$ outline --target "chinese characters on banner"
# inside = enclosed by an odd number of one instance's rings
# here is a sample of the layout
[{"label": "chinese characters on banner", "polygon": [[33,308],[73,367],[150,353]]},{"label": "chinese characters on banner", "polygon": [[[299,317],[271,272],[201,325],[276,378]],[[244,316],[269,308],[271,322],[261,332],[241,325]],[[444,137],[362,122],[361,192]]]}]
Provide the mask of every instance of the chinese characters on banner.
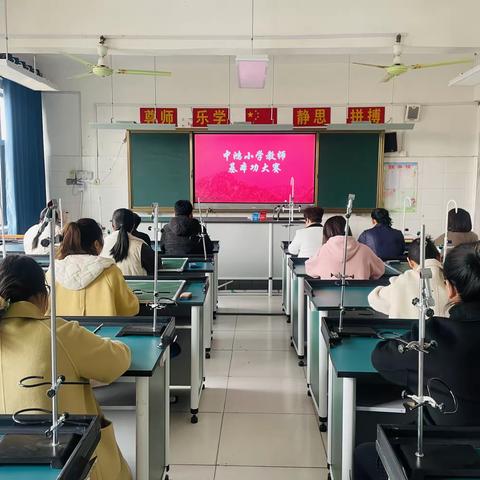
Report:
[{"label": "chinese characters on banner", "polygon": [[277,108],[276,107],[272,108],[246,108],[245,113],[245,121],[252,124],[264,124],[262,125],[271,124],[277,124]]},{"label": "chinese characters on banner", "polygon": [[370,107],[349,107],[347,113],[347,123],[367,122],[376,124],[380,123],[384,123],[385,119],[385,107],[375,106]]},{"label": "chinese characters on banner", "polygon": [[144,108],[140,108],[140,123],[152,123],[173,125],[177,125],[177,108],[157,108],[148,107]]},{"label": "chinese characters on banner", "polygon": [[270,174],[279,174],[282,170],[282,163],[286,160],[287,156],[286,150],[280,150],[276,151],[270,150],[264,152],[263,150],[251,151],[245,151],[243,152],[239,150],[233,151],[226,149],[223,154],[223,157],[228,166],[227,170],[229,174],[244,174],[248,171],[253,173]]},{"label": "chinese characters on banner", "polygon": [[315,107],[313,108],[293,108],[293,124],[295,127],[314,126],[312,127],[319,126],[330,124],[331,120],[331,107]]},{"label": "chinese characters on banner", "polygon": [[193,115],[192,126],[195,127],[206,127],[210,124],[224,125],[230,123],[229,118],[229,108],[193,108],[192,111]]}]

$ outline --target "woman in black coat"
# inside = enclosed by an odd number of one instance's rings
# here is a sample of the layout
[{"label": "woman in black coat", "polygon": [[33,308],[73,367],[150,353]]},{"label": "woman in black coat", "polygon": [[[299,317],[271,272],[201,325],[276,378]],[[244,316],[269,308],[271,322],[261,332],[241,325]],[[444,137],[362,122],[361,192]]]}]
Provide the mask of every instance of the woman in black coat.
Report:
[{"label": "woman in black coat", "polygon": [[[425,386],[431,382],[431,393],[437,402],[445,404],[445,411],[453,410],[453,402],[447,389],[439,381],[431,381],[432,378],[438,378],[452,390],[458,402],[458,410],[453,414],[446,415],[434,409],[426,408],[426,421],[435,425],[460,426],[480,426],[480,242],[458,245],[448,253],[445,261],[444,270],[449,297],[452,305],[449,311],[450,318],[434,317],[426,322],[426,340],[436,340],[438,346],[425,355]],[[412,393],[417,393],[418,354],[415,350],[401,354],[398,349],[399,342],[395,340],[387,340],[379,343],[372,354],[372,363],[382,376],[391,382],[402,386]],[[366,444],[357,448],[355,455],[355,471],[354,480],[387,478],[377,459],[374,445]],[[406,341],[418,340],[418,327],[416,323],[411,331],[402,337]]]}]

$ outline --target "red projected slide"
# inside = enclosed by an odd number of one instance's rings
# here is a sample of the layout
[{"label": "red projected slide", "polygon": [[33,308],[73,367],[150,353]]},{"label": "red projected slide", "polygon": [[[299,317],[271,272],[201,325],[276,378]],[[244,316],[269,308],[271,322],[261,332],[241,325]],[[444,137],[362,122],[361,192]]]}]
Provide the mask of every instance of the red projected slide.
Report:
[{"label": "red projected slide", "polygon": [[194,161],[195,199],[207,203],[218,203],[269,204],[282,203],[289,200],[291,178],[294,177],[294,199],[296,203],[314,203],[315,159],[315,134],[299,134],[250,133],[246,134],[195,134],[194,139]]}]

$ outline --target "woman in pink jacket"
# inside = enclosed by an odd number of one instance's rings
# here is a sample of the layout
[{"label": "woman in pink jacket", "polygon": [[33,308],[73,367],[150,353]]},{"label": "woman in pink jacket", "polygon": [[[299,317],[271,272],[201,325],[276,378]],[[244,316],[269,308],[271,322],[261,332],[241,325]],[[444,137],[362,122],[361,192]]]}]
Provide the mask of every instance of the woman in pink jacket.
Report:
[{"label": "woman in pink jacket", "polygon": [[[346,222],[344,217],[340,216],[333,216],[326,221],[324,225],[323,236],[323,244],[314,256],[306,262],[306,272],[309,276],[321,278],[325,280],[331,279],[341,273],[342,269],[344,250],[344,235]],[[347,252],[346,275],[353,276],[353,280],[361,280],[376,279],[384,275],[385,267],[381,259],[377,257],[371,249],[365,245],[360,243],[354,238],[349,229],[347,242]]]}]

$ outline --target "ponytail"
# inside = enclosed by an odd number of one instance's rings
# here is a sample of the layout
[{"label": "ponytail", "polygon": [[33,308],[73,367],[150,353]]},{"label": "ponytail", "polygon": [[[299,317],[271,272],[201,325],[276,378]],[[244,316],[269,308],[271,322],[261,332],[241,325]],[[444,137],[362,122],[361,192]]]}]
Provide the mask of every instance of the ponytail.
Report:
[{"label": "ponytail", "polygon": [[32,241],[32,248],[33,250],[37,249],[39,242],[40,236],[42,235],[46,228],[48,224],[49,223],[45,222],[41,224],[38,229],[37,232]]},{"label": "ponytail", "polygon": [[[41,211],[39,221],[40,225],[38,230],[32,241],[32,249],[36,249],[38,246],[39,240],[41,236],[45,230],[48,224],[48,222],[44,222],[46,215],[48,211],[48,208],[46,208]],[[55,210],[54,214],[55,218],[55,223],[59,225],[59,216],[57,211]]]},{"label": "ponytail", "polygon": [[103,243],[103,233],[101,228],[95,220],[88,218],[78,220],[77,222],[70,222],[65,226],[63,234],[63,240],[60,246],[56,257],[61,260],[70,255],[81,254],[98,255],[98,252],[94,242],[98,242],[102,247]]},{"label": "ponytail", "polygon": [[389,214],[388,210],[387,210],[383,208],[375,208],[371,213],[371,218],[375,220],[378,223],[384,225],[390,228],[392,224],[392,220]]},{"label": "ponytail", "polygon": [[132,232],[135,226],[135,219],[134,214],[131,210],[125,209],[118,209],[113,213],[112,222],[115,229],[118,230],[118,234],[116,242],[110,251],[110,254],[117,263],[124,260],[128,257],[129,245],[130,247],[129,233]]}]

